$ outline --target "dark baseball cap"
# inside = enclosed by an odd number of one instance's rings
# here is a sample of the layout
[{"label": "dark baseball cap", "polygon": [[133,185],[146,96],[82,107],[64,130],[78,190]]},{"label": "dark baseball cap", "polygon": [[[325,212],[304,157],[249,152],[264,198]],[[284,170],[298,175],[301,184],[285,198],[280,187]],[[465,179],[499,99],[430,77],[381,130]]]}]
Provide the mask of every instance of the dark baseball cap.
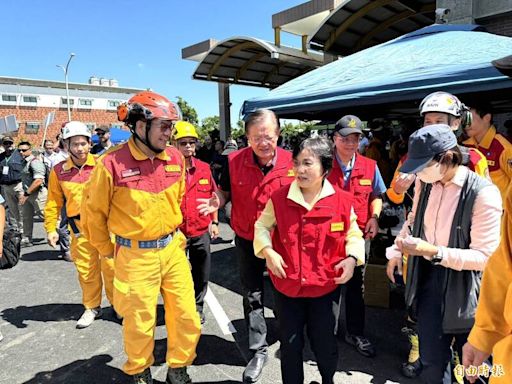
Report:
[{"label": "dark baseball cap", "polygon": [[360,119],[356,116],[352,115],[345,115],[335,123],[335,131],[342,136],[347,136],[351,134],[362,134],[362,123]]},{"label": "dark baseball cap", "polygon": [[14,143],[14,141],[11,137],[7,136],[5,136],[2,140],[2,144],[5,144],[9,142],[12,143]]},{"label": "dark baseball cap", "polygon": [[437,124],[424,127],[414,132],[409,139],[407,158],[400,169],[400,172],[411,174],[416,173],[424,169],[435,156],[457,146],[457,139],[450,127],[445,124]]}]

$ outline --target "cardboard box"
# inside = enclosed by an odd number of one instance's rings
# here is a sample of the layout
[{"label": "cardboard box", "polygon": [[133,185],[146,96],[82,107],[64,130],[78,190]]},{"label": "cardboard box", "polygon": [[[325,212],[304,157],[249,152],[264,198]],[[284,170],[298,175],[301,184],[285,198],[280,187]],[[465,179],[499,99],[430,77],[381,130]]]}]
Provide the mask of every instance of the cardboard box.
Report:
[{"label": "cardboard box", "polygon": [[386,274],[386,266],[382,265],[368,264],[366,268],[365,277],[364,299],[366,305],[387,308],[390,306],[390,285],[389,280]]}]

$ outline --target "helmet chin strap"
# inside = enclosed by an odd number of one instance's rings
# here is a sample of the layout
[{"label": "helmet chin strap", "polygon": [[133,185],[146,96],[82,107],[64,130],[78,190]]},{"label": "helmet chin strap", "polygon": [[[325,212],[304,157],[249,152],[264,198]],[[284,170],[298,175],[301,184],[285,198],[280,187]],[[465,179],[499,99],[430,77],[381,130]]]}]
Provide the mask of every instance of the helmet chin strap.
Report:
[{"label": "helmet chin strap", "polygon": [[152,151],[157,154],[158,154],[164,151],[159,149],[158,149],[153,146],[150,142],[149,137],[149,132],[151,128],[151,124],[152,120],[147,120],[146,123],[145,132],[145,137],[144,139],[140,137],[136,131],[135,127],[135,125],[131,131],[135,139],[140,141],[142,143]]},{"label": "helmet chin strap", "polygon": [[69,142],[70,141],[68,138],[68,151],[67,151],[71,157],[74,164],[78,166],[77,162],[81,162],[80,161],[79,157],[75,154],[73,152],[70,147]]}]

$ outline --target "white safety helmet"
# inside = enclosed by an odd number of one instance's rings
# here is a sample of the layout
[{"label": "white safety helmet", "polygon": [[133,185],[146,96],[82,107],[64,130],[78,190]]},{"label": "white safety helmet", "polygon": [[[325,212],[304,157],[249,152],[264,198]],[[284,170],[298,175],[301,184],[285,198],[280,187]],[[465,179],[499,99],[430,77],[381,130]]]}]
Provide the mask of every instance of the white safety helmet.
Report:
[{"label": "white safety helmet", "polygon": [[432,112],[445,113],[451,115],[455,117],[461,117],[462,112],[463,108],[462,104],[459,99],[455,96],[451,94],[446,92],[439,91],[430,94],[425,97],[422,101],[419,108],[420,110],[420,115],[422,116],[427,113]]},{"label": "white safety helmet", "polygon": [[66,123],[62,129],[62,139],[64,139],[65,140],[75,136],[84,136],[90,139],[91,137],[91,133],[87,126],[83,123],[78,121],[71,121]]}]

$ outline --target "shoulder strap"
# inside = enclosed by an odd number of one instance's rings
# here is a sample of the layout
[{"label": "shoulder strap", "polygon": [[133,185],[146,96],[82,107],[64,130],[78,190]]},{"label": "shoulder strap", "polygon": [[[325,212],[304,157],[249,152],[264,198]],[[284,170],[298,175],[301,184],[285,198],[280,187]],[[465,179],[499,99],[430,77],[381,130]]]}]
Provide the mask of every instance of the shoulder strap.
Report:
[{"label": "shoulder strap", "polygon": [[470,241],[470,233],[473,211],[473,207],[477,196],[481,189],[492,184],[490,182],[470,171],[467,176],[461,191],[460,197],[454,216],[449,242],[449,247],[462,248],[468,248]]}]

